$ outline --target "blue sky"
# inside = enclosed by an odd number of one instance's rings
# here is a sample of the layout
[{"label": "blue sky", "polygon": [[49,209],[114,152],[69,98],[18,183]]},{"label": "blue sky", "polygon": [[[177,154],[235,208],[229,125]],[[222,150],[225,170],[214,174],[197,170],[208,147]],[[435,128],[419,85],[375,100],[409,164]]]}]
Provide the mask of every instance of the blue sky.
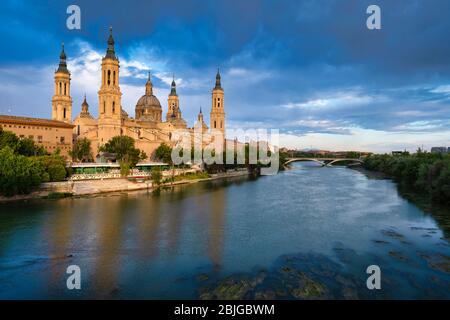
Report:
[{"label": "blue sky", "polygon": [[[354,149],[383,152],[399,149],[415,150],[419,146],[450,145],[450,0],[407,0],[385,1],[374,0],[236,1],[169,1],[24,1],[2,0],[0,7],[0,38],[2,43],[0,53],[0,113],[50,118],[53,89],[53,73],[57,65],[61,42],[65,43],[72,79],[73,117],[80,112],[83,95],[87,94],[91,112],[97,115],[97,93],[100,81],[100,61],[105,52],[109,25],[113,26],[117,53],[121,62],[121,84],[124,109],[133,117],[135,104],[143,93],[148,70],[152,71],[156,94],[166,112],[171,77],[175,73],[183,116],[191,126],[201,105],[205,114],[210,108],[211,92],[217,67],[221,68],[228,127],[233,128],[276,128],[282,132],[280,144],[295,148]],[[371,3],[381,6],[382,30],[371,31],[366,28],[366,9]],[[81,30],[67,30],[66,25],[66,10],[69,4],[79,4],[82,13]]]}]

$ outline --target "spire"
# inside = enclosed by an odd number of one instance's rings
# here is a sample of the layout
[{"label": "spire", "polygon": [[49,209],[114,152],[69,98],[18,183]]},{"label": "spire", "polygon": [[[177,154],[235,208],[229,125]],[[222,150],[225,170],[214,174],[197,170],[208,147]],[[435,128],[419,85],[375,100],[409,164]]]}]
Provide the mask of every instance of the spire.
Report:
[{"label": "spire", "polygon": [[106,54],[105,58],[109,58],[112,59],[117,60],[116,56],[115,55],[114,41],[112,33],[112,25],[110,28],[110,34],[107,43],[108,45]]},{"label": "spire", "polygon": [[84,96],[84,100],[82,104],[82,113],[88,113],[88,110],[89,106],[86,99],[86,93]]},{"label": "spire", "polygon": [[67,70],[66,55],[64,49],[64,43],[62,43],[62,47],[60,55],[60,59],[59,66],[56,72],[69,73],[68,68]]},{"label": "spire", "polygon": [[151,79],[151,75],[150,70],[148,74],[148,79],[146,83],[146,95],[150,96],[153,95],[152,84]]},{"label": "spire", "polygon": [[170,96],[177,96],[176,89],[176,84],[174,78],[174,74],[173,76],[173,80],[171,86],[171,91],[169,95]]},{"label": "spire", "polygon": [[219,67],[217,70],[216,78],[216,82],[215,89],[222,89],[221,84],[221,78],[219,70]]},{"label": "spire", "polygon": [[197,118],[200,123],[203,122],[203,116],[201,106],[200,108],[200,112],[199,110],[198,118]]}]

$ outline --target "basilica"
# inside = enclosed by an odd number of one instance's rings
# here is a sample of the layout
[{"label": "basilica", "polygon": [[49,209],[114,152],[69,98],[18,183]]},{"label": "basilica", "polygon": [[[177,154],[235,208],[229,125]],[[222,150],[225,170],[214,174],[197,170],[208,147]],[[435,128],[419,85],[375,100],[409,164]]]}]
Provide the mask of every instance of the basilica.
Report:
[{"label": "basilica", "polygon": [[215,85],[212,91],[212,102],[210,116],[210,125],[209,129],[204,121],[201,108],[194,127],[189,128],[182,116],[179,97],[177,93],[175,80],[172,81],[170,93],[167,99],[167,112],[163,115],[163,109],[159,100],[155,95],[150,73],[143,89],[143,95],[136,102],[134,118],[129,116],[122,108],[119,70],[120,63],[115,51],[112,27],[110,33],[107,42],[107,49],[101,64],[101,85],[98,92],[98,117],[94,118],[90,113],[88,102],[84,98],[80,114],[72,121],[72,99],[70,93],[70,86],[71,76],[66,64],[66,55],[62,46],[58,68],[55,72],[54,79],[55,92],[52,101],[52,120],[72,124],[73,128],[74,140],[85,137],[91,141],[92,155],[96,155],[100,146],[106,143],[114,136],[125,135],[133,138],[136,146],[150,156],[161,143],[174,144],[172,137],[175,130],[182,129],[189,132],[193,135],[195,129],[205,132],[213,130],[225,134],[224,90],[221,85],[221,76],[217,70]]}]

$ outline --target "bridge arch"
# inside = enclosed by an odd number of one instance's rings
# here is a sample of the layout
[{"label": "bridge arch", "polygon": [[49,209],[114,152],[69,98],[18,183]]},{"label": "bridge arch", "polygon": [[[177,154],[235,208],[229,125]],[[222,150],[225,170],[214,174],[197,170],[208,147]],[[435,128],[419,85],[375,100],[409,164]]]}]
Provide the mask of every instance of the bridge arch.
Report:
[{"label": "bridge arch", "polygon": [[298,158],[289,158],[285,163],[285,165],[295,162],[310,161],[318,163],[322,166],[333,166],[333,164],[340,162],[348,162],[352,163],[349,165],[359,165],[363,164],[364,161],[360,159],[350,158],[322,158],[304,157],[300,157]]}]

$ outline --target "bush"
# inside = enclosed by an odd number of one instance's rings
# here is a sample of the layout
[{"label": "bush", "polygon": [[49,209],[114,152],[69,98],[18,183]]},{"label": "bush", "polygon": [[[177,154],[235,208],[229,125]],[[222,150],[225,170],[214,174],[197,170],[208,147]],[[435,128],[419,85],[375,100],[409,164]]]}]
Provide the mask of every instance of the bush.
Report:
[{"label": "bush", "polygon": [[24,156],[14,154],[13,148],[5,147],[0,150],[0,194],[10,196],[17,194],[25,194],[30,192],[42,182],[42,177],[44,173],[43,167],[39,162],[32,158],[28,158]]},{"label": "bush", "polygon": [[34,159],[41,163],[41,164],[48,176],[46,175],[43,176],[43,181],[48,182],[63,181],[68,174],[67,173],[65,167],[65,161],[63,157],[54,153],[53,155],[36,157]]},{"label": "bush", "polygon": [[65,167],[60,164],[50,164],[47,169],[47,171],[50,177],[50,181],[62,181],[64,180],[66,176],[66,172]]}]

